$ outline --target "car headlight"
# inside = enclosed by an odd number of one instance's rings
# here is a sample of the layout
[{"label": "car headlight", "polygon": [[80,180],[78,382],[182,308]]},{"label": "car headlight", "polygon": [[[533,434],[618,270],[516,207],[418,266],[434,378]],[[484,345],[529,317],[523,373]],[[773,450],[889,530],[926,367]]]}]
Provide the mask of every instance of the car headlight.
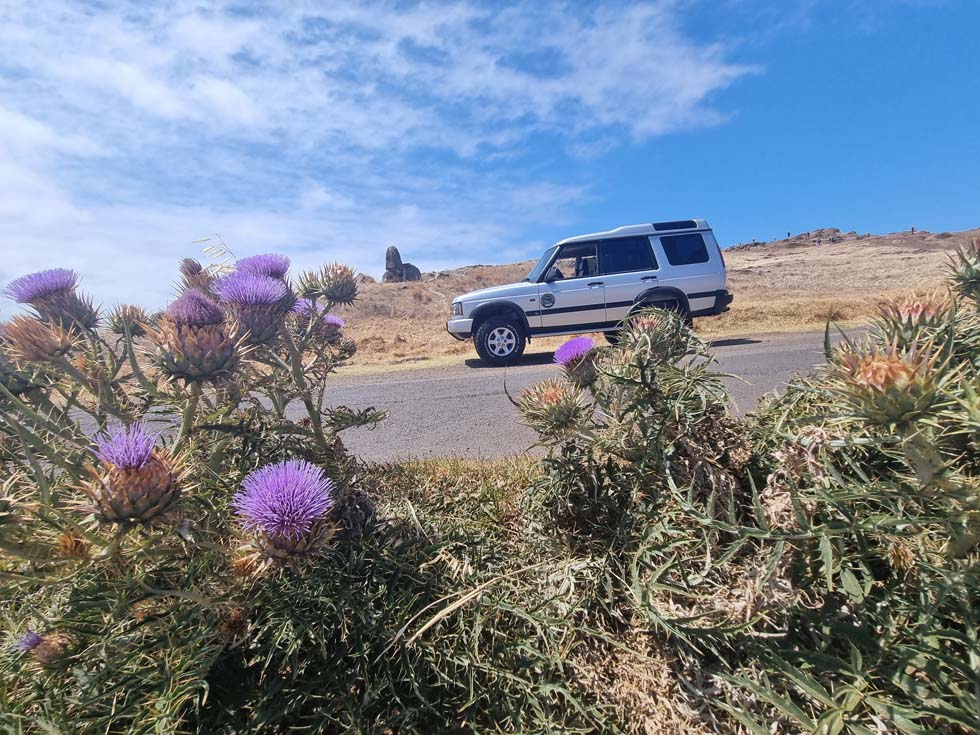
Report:
[{"label": "car headlight", "polygon": [[462,316],[463,311],[462,302],[453,302],[451,306],[451,316]]}]

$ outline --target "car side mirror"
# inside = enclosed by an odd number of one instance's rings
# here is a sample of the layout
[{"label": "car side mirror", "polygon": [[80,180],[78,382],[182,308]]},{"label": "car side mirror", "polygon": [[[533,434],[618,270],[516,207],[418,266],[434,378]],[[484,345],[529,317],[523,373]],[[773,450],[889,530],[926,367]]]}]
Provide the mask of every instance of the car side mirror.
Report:
[{"label": "car side mirror", "polygon": [[555,267],[551,267],[547,272],[544,280],[546,283],[550,283],[560,279],[561,277],[560,271]]}]

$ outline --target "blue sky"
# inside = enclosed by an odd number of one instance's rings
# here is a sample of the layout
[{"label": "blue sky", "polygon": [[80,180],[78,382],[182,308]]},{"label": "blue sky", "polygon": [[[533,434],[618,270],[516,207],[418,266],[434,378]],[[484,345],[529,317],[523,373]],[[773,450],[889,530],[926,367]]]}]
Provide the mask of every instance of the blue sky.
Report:
[{"label": "blue sky", "polygon": [[383,249],[393,243],[424,270],[526,259],[560,237],[656,219],[706,216],[725,245],[826,226],[876,233],[905,229],[954,230],[980,226],[980,56],[976,45],[980,8],[977,0],[672,0],[641,2],[254,2],[0,1],[0,282],[44,267],[74,266],[99,300],[161,306],[171,294],[176,261],[201,250],[193,241],[218,232],[238,255],[283,250],[299,268],[339,259],[377,277],[383,268]]}]

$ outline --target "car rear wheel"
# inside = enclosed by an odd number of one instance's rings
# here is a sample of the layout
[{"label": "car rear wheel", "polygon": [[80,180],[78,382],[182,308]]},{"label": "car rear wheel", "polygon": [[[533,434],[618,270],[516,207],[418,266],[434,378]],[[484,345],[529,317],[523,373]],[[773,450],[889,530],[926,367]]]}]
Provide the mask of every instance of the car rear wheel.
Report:
[{"label": "car rear wheel", "polygon": [[523,327],[515,319],[503,316],[489,318],[478,327],[474,335],[474,344],[477,352],[482,360],[491,365],[502,365],[512,361],[524,352],[526,345],[526,337]]}]

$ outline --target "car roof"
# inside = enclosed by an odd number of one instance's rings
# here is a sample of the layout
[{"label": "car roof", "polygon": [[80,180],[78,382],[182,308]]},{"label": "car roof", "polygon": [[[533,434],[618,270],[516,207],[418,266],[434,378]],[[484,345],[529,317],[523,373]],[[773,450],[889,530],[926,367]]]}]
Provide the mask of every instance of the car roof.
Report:
[{"label": "car roof", "polygon": [[706,230],[711,229],[706,220],[702,219],[668,221],[625,226],[602,232],[585,234],[567,238],[560,241],[556,245],[571,243],[635,235],[660,235],[681,232],[688,232]]}]

